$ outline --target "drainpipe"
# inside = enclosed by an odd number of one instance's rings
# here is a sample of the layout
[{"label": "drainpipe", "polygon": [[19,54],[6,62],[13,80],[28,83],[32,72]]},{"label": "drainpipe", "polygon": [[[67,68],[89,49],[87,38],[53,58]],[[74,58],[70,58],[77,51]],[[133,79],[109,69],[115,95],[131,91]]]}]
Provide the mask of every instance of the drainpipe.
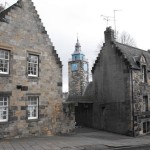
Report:
[{"label": "drainpipe", "polygon": [[132,118],[132,123],[133,127],[132,125],[133,134],[132,134],[134,138],[135,136],[134,127],[134,97],[133,93],[134,95],[133,86],[133,71],[131,66],[131,81],[132,91],[132,95],[131,100],[132,98],[131,102],[132,100],[132,116],[133,120]]}]

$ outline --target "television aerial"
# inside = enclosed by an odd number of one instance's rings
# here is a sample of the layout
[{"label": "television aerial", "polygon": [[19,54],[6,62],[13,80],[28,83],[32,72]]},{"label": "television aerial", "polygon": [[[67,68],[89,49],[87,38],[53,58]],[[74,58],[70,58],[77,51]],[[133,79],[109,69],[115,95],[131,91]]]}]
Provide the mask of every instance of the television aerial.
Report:
[{"label": "television aerial", "polygon": [[101,15],[102,18],[103,16],[103,20],[105,20],[108,28],[109,21],[114,21],[114,17]]}]

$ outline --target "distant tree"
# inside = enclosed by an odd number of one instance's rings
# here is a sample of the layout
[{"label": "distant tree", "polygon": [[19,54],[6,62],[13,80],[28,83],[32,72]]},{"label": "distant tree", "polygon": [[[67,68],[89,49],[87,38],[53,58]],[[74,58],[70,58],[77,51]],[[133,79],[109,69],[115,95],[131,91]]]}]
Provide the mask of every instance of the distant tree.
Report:
[{"label": "distant tree", "polygon": [[[136,47],[136,43],[134,39],[134,38],[131,37],[131,35],[124,31],[125,32],[123,32],[117,37],[117,41],[123,44],[126,44],[127,45]],[[117,33],[117,35],[118,35],[118,34]]]},{"label": "distant tree", "polygon": [[[116,32],[116,41],[120,43],[135,47],[137,47],[136,44],[135,40],[133,40],[135,39],[131,37],[129,33],[128,35],[128,33],[124,31],[124,33],[123,31],[120,35],[119,32]],[[96,49],[95,53],[98,54],[103,46],[103,43],[105,43],[102,39],[100,43],[98,43],[97,50]]]},{"label": "distant tree", "polygon": [[0,12],[4,10],[5,8],[6,7],[2,4],[0,4]]}]

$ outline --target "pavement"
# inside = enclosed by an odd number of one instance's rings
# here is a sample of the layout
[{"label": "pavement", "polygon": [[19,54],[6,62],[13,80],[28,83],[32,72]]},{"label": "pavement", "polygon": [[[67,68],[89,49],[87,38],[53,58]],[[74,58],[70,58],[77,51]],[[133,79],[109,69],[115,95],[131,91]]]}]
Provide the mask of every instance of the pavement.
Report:
[{"label": "pavement", "polygon": [[148,135],[137,137],[130,137],[113,133],[98,130],[86,128],[77,128],[74,133],[69,134],[65,135],[49,136],[31,137],[29,138],[11,139],[6,139],[0,140],[0,150],[102,150],[119,149],[135,147],[147,145],[150,145],[150,135]]}]

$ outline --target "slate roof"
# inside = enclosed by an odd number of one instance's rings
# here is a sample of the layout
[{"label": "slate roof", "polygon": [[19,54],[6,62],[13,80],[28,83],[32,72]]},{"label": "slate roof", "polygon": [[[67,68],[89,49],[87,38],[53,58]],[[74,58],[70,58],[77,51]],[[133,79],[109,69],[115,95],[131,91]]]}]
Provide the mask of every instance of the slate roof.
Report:
[{"label": "slate roof", "polygon": [[[111,43],[116,47],[116,50],[120,52],[124,59],[126,59],[127,62],[128,60],[128,62],[133,69],[140,69],[139,61],[141,56],[143,55],[144,56],[146,60],[147,66],[148,71],[150,71],[150,52],[148,51],[147,51],[134,47],[124,44],[123,44],[115,41]],[[100,54],[101,56],[100,52],[97,58],[93,67],[92,68],[92,74],[94,71],[96,66],[100,59]]]},{"label": "slate roof", "polygon": [[140,67],[138,63],[140,59],[141,56],[143,55],[145,57],[147,64],[148,70],[150,70],[150,52],[142,50],[143,49],[139,49],[135,47],[130,46],[116,42],[114,42],[115,45],[117,49],[118,50],[122,53],[123,57],[128,60],[128,61],[132,67],[132,68],[136,69],[140,69]]},{"label": "slate roof", "polygon": [[21,4],[20,0],[18,0],[16,3],[6,9],[1,12],[0,13],[0,21],[3,22],[7,22],[7,19],[6,21],[5,17],[8,13],[9,11],[10,13],[11,9],[15,9],[15,7],[20,7],[21,8],[22,7]]}]

